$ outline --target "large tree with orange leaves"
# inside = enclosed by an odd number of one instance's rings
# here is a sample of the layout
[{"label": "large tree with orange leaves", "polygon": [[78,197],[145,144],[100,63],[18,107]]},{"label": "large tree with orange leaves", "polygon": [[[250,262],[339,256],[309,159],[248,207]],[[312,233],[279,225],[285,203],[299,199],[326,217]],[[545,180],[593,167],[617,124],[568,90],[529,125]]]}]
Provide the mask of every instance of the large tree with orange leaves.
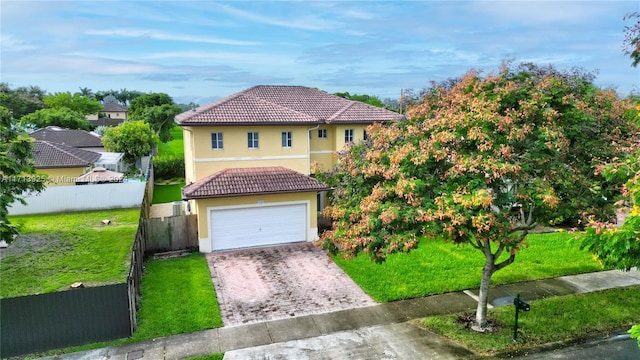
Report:
[{"label": "large tree with orange leaves", "polygon": [[388,254],[413,250],[423,237],[472,246],[480,251],[486,259],[482,274],[475,329],[486,330],[487,294],[492,274],[514,262],[517,253],[524,245],[528,233],[538,223],[577,222],[584,212],[603,217],[612,214],[610,203],[615,187],[594,171],[594,166],[623,152],[633,130],[629,112],[631,108],[612,91],[602,90],[593,85],[593,76],[582,71],[562,72],[551,66],[541,67],[530,64],[515,66],[505,63],[497,73],[485,75],[472,70],[457,80],[431,86],[419,105],[408,110],[408,120],[386,125],[373,125],[367,131],[369,137],[366,142],[355,144],[341,154],[336,168],[324,174],[321,179],[335,188],[325,214],[333,219],[333,228],[322,235],[325,247],[351,255],[361,252],[368,253],[374,260],[383,261]]}]

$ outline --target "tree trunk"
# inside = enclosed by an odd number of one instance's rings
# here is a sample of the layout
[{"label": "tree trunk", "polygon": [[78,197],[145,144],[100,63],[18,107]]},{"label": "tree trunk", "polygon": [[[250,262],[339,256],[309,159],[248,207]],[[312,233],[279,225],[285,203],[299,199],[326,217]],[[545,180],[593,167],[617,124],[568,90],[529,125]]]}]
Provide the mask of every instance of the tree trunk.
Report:
[{"label": "tree trunk", "polygon": [[475,323],[472,327],[473,330],[483,332],[486,330],[487,320],[487,312],[488,294],[489,286],[492,274],[495,272],[495,267],[493,254],[485,254],[486,258],[485,266],[483,267],[481,283],[479,291]]}]

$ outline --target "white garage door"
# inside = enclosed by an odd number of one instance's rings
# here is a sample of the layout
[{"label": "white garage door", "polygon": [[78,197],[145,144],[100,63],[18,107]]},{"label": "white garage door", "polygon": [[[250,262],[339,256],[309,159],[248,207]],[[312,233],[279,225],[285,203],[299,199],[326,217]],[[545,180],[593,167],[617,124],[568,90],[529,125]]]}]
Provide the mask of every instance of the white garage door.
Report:
[{"label": "white garage door", "polygon": [[288,204],[286,205],[253,207],[229,209],[211,210],[209,219],[210,225],[210,234],[212,241],[212,250],[219,250],[278,244],[285,243],[306,241],[306,222],[307,217],[306,204]]}]

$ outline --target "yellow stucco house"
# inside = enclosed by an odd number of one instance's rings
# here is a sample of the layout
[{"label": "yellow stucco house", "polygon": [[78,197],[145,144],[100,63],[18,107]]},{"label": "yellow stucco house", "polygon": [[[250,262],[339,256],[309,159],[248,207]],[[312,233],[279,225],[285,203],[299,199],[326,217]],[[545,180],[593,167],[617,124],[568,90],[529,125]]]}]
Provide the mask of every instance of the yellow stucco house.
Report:
[{"label": "yellow stucco house", "polygon": [[59,186],[75,186],[77,178],[81,176],[91,169],[96,161],[102,156],[98,153],[48,141],[36,140],[32,151],[37,173],[48,176],[46,183],[46,187]]},{"label": "yellow stucco house", "polygon": [[324,169],[332,168],[336,160],[336,152],[344,148],[345,144],[366,139],[366,127],[371,123],[403,120],[404,116],[394,112],[338,97],[316,89],[300,86],[256,86],[178,115],[174,121],[183,128],[185,153],[186,185],[183,189],[183,198],[189,201],[190,211],[198,216],[199,247],[201,252],[313,240],[317,239],[317,215],[322,206],[322,193],[330,189],[312,178],[311,163],[316,162]]}]

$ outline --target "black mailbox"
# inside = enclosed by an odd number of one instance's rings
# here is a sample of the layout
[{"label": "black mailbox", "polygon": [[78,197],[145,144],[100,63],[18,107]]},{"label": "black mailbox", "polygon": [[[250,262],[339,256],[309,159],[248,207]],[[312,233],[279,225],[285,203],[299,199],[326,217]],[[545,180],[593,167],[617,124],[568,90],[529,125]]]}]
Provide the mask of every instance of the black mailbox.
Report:
[{"label": "black mailbox", "polygon": [[530,311],[530,305],[519,297],[514,298],[514,304],[518,310],[529,311]]}]

